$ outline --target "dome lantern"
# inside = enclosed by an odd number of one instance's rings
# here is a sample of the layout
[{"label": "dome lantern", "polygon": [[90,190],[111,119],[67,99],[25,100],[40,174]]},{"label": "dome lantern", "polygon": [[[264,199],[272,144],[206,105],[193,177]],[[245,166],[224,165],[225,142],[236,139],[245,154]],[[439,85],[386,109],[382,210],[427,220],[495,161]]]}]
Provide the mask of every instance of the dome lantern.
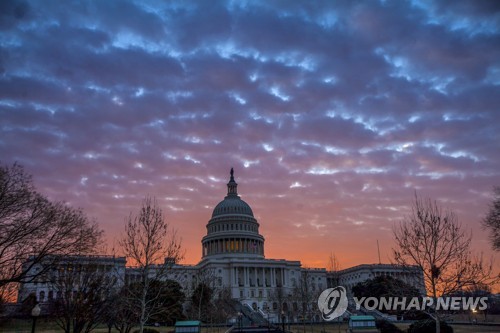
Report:
[{"label": "dome lantern", "polygon": [[234,179],[234,172],[233,168],[231,168],[230,173],[230,179],[228,183],[227,182],[228,193],[227,191],[227,196],[238,196],[237,191],[237,184]]}]

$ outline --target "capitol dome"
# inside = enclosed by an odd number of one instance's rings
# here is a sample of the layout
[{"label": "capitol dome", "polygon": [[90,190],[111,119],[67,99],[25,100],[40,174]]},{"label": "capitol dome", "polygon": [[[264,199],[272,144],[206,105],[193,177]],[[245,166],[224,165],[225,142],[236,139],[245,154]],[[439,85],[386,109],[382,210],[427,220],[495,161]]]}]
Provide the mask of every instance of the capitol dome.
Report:
[{"label": "capitol dome", "polygon": [[233,169],[231,169],[229,182],[227,184],[227,194],[223,200],[217,204],[213,211],[212,216],[207,225],[207,235],[202,239],[203,257],[210,256],[229,256],[264,257],[264,237],[259,234],[259,224],[254,217],[251,207],[238,196],[237,189],[238,184],[235,182]]},{"label": "capitol dome", "polygon": [[213,211],[212,216],[213,217],[230,214],[240,214],[249,215],[253,217],[253,213],[251,207],[244,201],[238,196],[228,196],[216,206]]}]

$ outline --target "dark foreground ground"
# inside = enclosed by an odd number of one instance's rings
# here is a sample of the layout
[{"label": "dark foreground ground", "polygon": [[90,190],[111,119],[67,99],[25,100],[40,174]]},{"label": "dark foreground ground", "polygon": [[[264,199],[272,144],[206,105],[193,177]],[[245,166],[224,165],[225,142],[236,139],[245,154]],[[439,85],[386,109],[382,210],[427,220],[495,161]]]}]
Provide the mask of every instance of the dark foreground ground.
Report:
[{"label": "dark foreground ground", "polygon": [[[293,333],[345,333],[347,329],[347,324],[345,323],[340,325],[336,324],[312,325],[306,325],[305,327],[301,325],[291,325],[289,329],[288,324],[286,329]],[[31,333],[32,325],[31,320],[23,320],[15,319],[0,325],[0,333]],[[473,333],[500,332],[500,326],[467,325],[453,324],[454,333]],[[59,333],[64,332],[53,322],[41,319],[36,322],[36,333]],[[223,333],[227,331],[228,327],[203,327],[201,333]],[[172,333],[175,329],[172,327],[154,327],[161,333]],[[101,326],[92,331],[98,333],[107,333],[109,328]],[[403,323],[396,323],[398,327],[404,330],[408,328],[409,324]],[[111,333],[117,333],[117,330],[112,329]],[[234,329],[233,333],[238,333],[238,329]],[[262,331],[267,333],[266,328]]]}]

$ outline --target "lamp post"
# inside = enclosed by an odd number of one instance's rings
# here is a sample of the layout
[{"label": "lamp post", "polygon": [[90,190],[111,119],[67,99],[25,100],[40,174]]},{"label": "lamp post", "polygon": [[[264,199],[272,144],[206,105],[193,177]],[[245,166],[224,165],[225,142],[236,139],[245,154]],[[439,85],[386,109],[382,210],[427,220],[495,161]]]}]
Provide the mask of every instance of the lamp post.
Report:
[{"label": "lamp post", "polygon": [[36,320],[39,315],[40,315],[41,311],[41,309],[38,303],[32,308],[31,315],[33,318],[32,324],[32,328],[31,333],[35,333]]},{"label": "lamp post", "polygon": [[240,313],[239,311],[237,315],[238,317],[238,322],[239,332],[241,333],[242,316],[242,315],[241,311]]},{"label": "lamp post", "polygon": [[285,313],[283,309],[281,313],[282,319],[282,329],[284,333],[285,331]]},{"label": "lamp post", "polygon": [[474,308],[472,310],[473,319],[472,322],[474,325],[477,324],[477,320],[475,314],[476,316],[477,310],[478,309]]}]

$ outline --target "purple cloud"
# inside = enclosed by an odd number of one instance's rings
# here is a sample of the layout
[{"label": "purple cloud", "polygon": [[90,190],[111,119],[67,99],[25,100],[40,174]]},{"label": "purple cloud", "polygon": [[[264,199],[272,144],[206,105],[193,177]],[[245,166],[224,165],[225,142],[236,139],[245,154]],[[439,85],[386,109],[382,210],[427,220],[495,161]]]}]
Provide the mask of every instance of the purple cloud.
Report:
[{"label": "purple cloud", "polygon": [[[297,2],[149,2],[41,3],[34,1],[10,1],[0,4],[0,155],[2,163],[21,162],[34,177],[38,189],[52,198],[80,206],[99,220],[112,244],[129,212],[137,208],[144,194],[156,195],[173,224],[183,234],[189,263],[199,260],[200,242],[213,207],[224,197],[228,169],[234,166],[242,197],[252,206],[267,240],[267,256],[302,260],[308,265],[323,265],[332,249],[344,258],[345,265],[374,261],[365,239],[381,239],[387,257],[391,242],[391,227],[407,213],[415,190],[434,198],[457,212],[461,221],[474,231],[474,245],[488,252],[487,235],[478,227],[492,188],[500,180],[500,119],[498,86],[500,82],[500,15],[497,7],[490,2],[462,1],[437,4],[429,1]],[[289,246],[299,238],[304,249]]]}]

